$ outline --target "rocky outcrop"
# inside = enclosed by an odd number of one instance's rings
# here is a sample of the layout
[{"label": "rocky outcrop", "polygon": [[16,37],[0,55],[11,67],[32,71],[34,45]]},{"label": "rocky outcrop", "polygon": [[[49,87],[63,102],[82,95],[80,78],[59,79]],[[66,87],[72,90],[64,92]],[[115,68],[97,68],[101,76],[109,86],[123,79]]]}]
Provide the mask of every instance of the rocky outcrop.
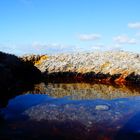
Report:
[{"label": "rocky outcrop", "polygon": [[[54,81],[59,80],[57,81],[64,79],[64,81],[68,80],[68,81],[72,79],[80,81],[88,81],[92,82],[93,81],[97,81],[103,83],[111,83],[113,82],[119,84],[133,83],[136,84],[140,83],[140,54],[122,51],[109,51],[105,52],[97,52],[85,53],[65,54],[61,54],[46,56],[48,55],[38,56],[34,56],[32,60],[33,60],[33,63],[35,57],[39,58],[34,62],[35,66],[45,75],[46,79]],[[26,59],[31,57],[30,56],[26,56]]]},{"label": "rocky outcrop", "polygon": [[26,61],[33,63],[35,65],[40,65],[41,64],[43,60],[47,60],[48,56],[46,55],[35,55],[31,54],[33,55],[25,55],[20,58],[22,60],[25,62],[28,62]]},{"label": "rocky outcrop", "polygon": [[26,62],[13,55],[0,52],[0,90],[2,94],[0,98],[0,106],[3,101],[7,99],[5,98],[9,98],[12,96],[17,94],[17,91],[21,92],[20,93],[20,95],[22,91],[26,90],[26,86],[29,86],[34,84],[32,83],[37,83],[41,78],[41,73],[31,62],[27,61]]}]

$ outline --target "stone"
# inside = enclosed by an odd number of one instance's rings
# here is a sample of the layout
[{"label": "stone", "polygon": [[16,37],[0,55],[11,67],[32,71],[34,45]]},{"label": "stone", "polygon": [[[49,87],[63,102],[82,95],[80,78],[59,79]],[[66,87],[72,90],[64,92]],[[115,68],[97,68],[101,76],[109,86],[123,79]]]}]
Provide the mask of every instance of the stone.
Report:
[{"label": "stone", "polygon": [[105,105],[96,105],[95,108],[95,110],[104,111],[105,111],[109,110],[109,106]]}]

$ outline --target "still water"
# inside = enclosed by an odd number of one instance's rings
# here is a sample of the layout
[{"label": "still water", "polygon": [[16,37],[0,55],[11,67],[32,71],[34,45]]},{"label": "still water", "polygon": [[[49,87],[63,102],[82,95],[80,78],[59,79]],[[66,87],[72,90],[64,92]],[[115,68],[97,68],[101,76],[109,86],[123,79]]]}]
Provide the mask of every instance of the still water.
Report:
[{"label": "still water", "polygon": [[133,88],[122,86],[115,86],[98,84],[80,83],[62,83],[50,84],[42,83],[35,85],[33,90],[29,91],[10,99],[6,107],[0,109],[0,140],[12,140],[37,139],[44,140],[57,139],[64,140],[66,139],[71,140],[75,139],[76,140],[122,140],[126,139],[131,140],[140,139],[140,92],[139,88]]}]

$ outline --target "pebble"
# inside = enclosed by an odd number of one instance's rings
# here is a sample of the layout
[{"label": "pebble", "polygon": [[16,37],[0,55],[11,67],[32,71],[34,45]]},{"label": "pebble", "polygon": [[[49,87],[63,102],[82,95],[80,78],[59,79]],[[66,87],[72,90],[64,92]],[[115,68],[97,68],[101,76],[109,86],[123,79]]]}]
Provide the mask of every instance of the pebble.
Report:
[{"label": "pebble", "polygon": [[95,108],[95,110],[105,111],[109,110],[109,106],[105,105],[96,105]]}]

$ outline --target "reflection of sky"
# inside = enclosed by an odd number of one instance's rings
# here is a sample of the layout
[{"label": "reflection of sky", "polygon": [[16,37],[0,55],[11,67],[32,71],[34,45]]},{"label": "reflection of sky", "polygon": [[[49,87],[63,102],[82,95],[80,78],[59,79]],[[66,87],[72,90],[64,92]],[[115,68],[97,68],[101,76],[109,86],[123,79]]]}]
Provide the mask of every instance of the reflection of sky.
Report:
[{"label": "reflection of sky", "polygon": [[21,113],[25,110],[30,107],[38,104],[44,102],[42,101],[46,101],[46,99],[49,100],[49,98],[46,94],[46,96],[44,95],[36,96],[28,94],[29,95],[19,96],[18,96],[14,99],[9,102],[7,109],[4,109],[4,111],[6,114],[6,116],[4,117],[9,118],[16,117],[16,115]]},{"label": "reflection of sky", "polygon": [[[106,136],[116,138],[117,133],[117,137],[121,137],[122,134],[126,135],[128,139],[130,135],[127,135],[127,132],[133,136],[133,134],[139,136],[140,124],[140,96],[125,98],[119,98],[110,100],[102,99],[78,100],[72,100],[68,97],[58,98],[54,98],[47,95],[35,94],[26,94],[24,95],[20,95],[9,101],[8,106],[0,110],[1,115],[5,118],[5,123],[3,123],[2,128],[0,132],[0,138],[6,137],[10,136],[6,134],[11,134],[10,137],[16,136],[20,133],[23,135],[30,135],[32,138],[32,133],[35,136],[39,136],[43,133],[44,136],[48,136],[48,133],[52,134],[55,126],[58,131],[65,133],[65,135],[69,134],[77,137],[77,134],[80,138],[79,133],[73,133],[73,126],[76,132],[80,130],[80,133],[88,134],[89,136],[95,133],[97,137],[100,136],[102,131],[103,136]],[[66,130],[63,132],[62,130]],[[58,134],[57,137],[60,135]],[[60,134],[61,137],[61,132]]]},{"label": "reflection of sky", "polygon": [[[26,95],[22,95],[15,98],[9,101],[9,103],[5,109],[2,109],[2,113],[5,117],[6,120],[9,120],[22,117],[22,115],[28,116],[30,118],[29,119],[38,121],[45,120],[55,120],[59,121],[59,117],[61,116],[61,121],[65,121],[66,119],[73,120],[73,119],[78,120],[87,125],[91,124],[92,122],[101,123],[105,122],[112,123],[109,125],[113,125],[117,122],[120,122],[124,124],[134,115],[140,112],[139,105],[140,107],[140,97],[122,98],[118,99],[106,100],[101,99],[91,100],[78,100],[80,101],[72,100],[74,101],[67,99],[69,98],[61,98],[57,99],[48,97],[50,96],[44,95],[34,95],[28,94]],[[123,119],[127,116],[127,118]]]}]

